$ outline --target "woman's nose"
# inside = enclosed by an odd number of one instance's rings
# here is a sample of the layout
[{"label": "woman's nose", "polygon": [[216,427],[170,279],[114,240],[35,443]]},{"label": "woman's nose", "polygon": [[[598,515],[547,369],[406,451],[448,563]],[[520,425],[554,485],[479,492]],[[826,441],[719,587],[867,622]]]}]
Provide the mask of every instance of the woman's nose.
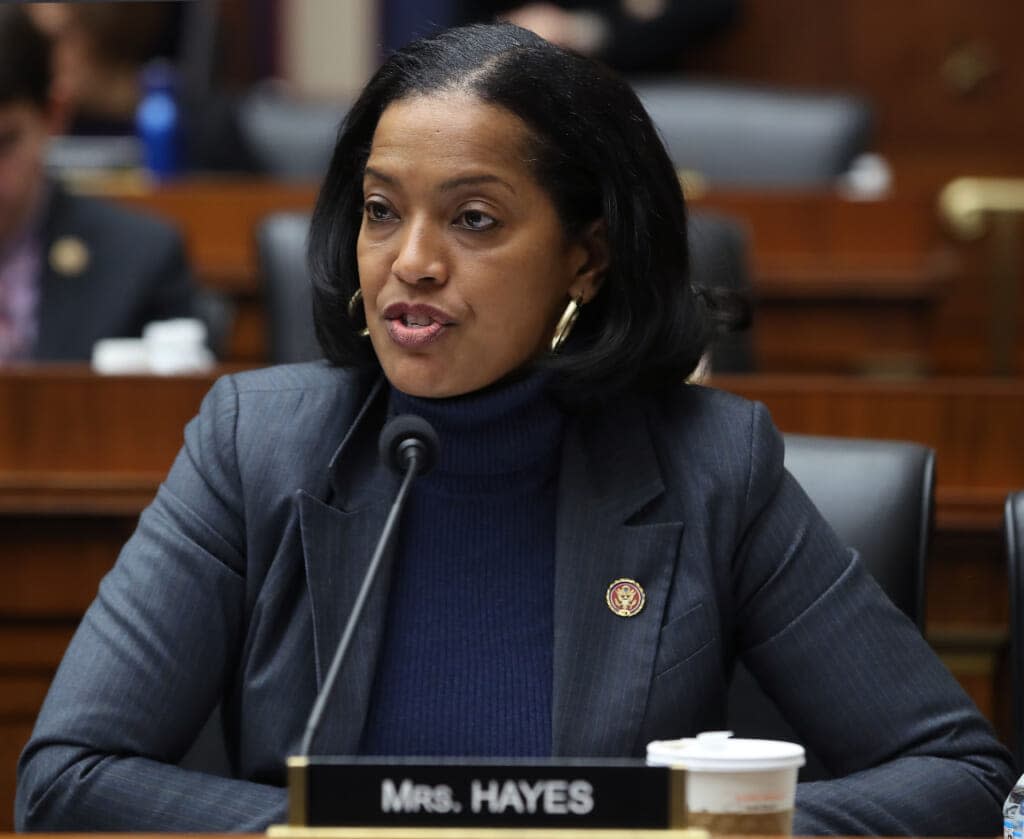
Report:
[{"label": "woman's nose", "polygon": [[399,251],[392,265],[392,272],[401,281],[409,284],[432,283],[445,283],[448,278],[447,260],[442,235],[426,224],[410,224],[405,232],[400,244]]}]

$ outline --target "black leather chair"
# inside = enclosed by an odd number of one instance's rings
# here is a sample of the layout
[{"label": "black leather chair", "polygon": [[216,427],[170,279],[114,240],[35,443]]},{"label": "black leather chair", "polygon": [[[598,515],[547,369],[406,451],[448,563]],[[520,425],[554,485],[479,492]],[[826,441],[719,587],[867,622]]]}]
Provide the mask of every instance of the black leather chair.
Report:
[{"label": "black leather chair", "polygon": [[872,113],[867,101],[850,95],[835,93],[813,93],[731,84],[683,81],[678,79],[636,80],[633,85],[661,134],[673,162],[679,169],[692,170],[713,186],[771,188],[808,188],[829,186],[850,169],[854,160],[871,147]]},{"label": "black leather chair", "polygon": [[[932,525],[935,453],[932,449],[917,443],[786,434],[785,465],[801,485],[843,542],[855,549],[892,601],[922,629],[924,624],[925,565]],[[738,665],[729,694],[728,727],[739,736],[799,741],[794,731],[746,668]],[[809,751],[806,765],[800,772],[801,781],[831,777],[819,758]]]},{"label": "black leather chair", "polygon": [[[866,100],[842,93],[815,93],[732,84],[687,81],[676,78],[644,78],[631,82],[655,123],[677,168],[694,171],[713,186],[768,188],[806,188],[832,186],[849,169],[856,158],[870,149],[873,115]],[[326,171],[339,125],[350,103],[303,100],[273,85],[260,85],[239,103],[237,117],[242,141],[258,170],[282,178],[320,178]]]},{"label": "black leather chair", "polygon": [[233,777],[233,771],[226,744],[220,704],[219,704],[205,724],[197,738],[178,764],[182,768],[222,777]]},{"label": "black leather chair", "polygon": [[1010,656],[1013,739],[1012,747],[1018,768],[1024,768],[1024,490],[1009,495],[1006,502],[1004,518],[1007,554],[1010,607]]},{"label": "black leather chair", "polygon": [[[288,363],[321,358],[321,353],[313,332],[311,291],[306,256],[309,215],[305,213],[281,212],[265,217],[257,232],[258,253],[267,312],[268,356],[271,363]],[[693,283],[703,287],[725,289],[748,301],[751,288],[747,257],[748,248],[746,231],[738,222],[725,216],[702,211],[691,215],[689,231]],[[749,329],[721,335],[711,347],[711,367],[716,372],[748,372],[754,368],[753,350]]]},{"label": "black leather chair", "polygon": [[338,128],[348,109],[348,103],[304,100],[282,91],[273,84],[261,84],[252,89],[241,101],[237,110],[240,132],[258,170],[282,179],[306,180],[321,177],[326,173],[335,143]]},{"label": "black leather chair", "polygon": [[[741,309],[747,314],[752,314],[752,285],[748,258],[749,244],[746,228],[736,219],[716,213],[702,210],[690,214],[688,224],[688,240],[690,255],[692,284],[701,288],[723,290],[734,295],[737,312]],[[710,349],[710,368],[712,373],[745,373],[755,370],[755,357],[749,322],[743,328],[717,336]]]},{"label": "black leather chair", "polygon": [[307,213],[281,212],[266,217],[260,225],[257,234],[258,255],[266,308],[269,360],[273,363],[290,363],[321,358],[322,354],[315,337],[312,316],[312,295],[306,256],[306,245],[310,218]]}]

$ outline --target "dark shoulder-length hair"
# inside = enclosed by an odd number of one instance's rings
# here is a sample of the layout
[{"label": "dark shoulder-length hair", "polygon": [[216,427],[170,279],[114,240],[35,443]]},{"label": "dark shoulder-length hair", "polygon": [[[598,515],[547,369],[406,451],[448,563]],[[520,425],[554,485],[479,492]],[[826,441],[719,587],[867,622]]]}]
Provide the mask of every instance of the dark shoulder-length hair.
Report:
[{"label": "dark shoulder-length hair", "polygon": [[599,293],[583,308],[564,350],[539,362],[553,370],[553,384],[568,401],[579,402],[610,396],[632,388],[682,381],[697,365],[713,332],[714,311],[689,283],[685,206],[676,172],[646,111],[627,82],[598,64],[554,46],[530,32],[510,24],[459,27],[413,43],[392,55],[371,79],[341,125],[331,163],[315,207],[309,239],[309,259],[313,280],[316,335],[329,361],[342,366],[376,365],[370,341],[357,335],[363,324],[350,318],[346,305],[358,287],[356,247],[363,205],[362,180],[375,128],[384,109],[398,100],[445,91],[464,91],[518,116],[527,126],[531,147],[527,152],[538,183],[549,194],[570,238],[598,219],[605,220],[611,260]]}]

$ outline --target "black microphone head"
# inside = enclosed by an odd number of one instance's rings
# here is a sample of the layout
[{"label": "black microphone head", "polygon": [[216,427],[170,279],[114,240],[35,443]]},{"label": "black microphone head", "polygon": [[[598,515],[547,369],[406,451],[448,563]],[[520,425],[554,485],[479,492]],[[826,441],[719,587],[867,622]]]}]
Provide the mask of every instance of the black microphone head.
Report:
[{"label": "black microphone head", "polygon": [[379,453],[383,461],[391,468],[402,475],[406,474],[415,456],[417,462],[417,475],[426,474],[435,465],[440,449],[440,443],[436,432],[429,422],[419,416],[411,414],[402,414],[392,418],[384,425],[379,438]]}]

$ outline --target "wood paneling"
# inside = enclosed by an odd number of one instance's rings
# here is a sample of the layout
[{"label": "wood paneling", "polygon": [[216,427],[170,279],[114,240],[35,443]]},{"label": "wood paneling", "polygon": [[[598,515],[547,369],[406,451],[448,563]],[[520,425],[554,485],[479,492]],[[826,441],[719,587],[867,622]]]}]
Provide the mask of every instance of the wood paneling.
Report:
[{"label": "wood paneling", "polygon": [[16,759],[27,738],[54,671],[84,611],[95,596],[99,582],[134,529],[138,513],[152,497],[181,444],[184,424],[195,414],[213,376],[177,377],[97,376],[80,366],[26,366],[0,369],[0,529],[3,547],[0,553],[0,803],[0,830],[12,828]]},{"label": "wood paneling", "polygon": [[765,372],[796,372],[922,374],[942,369],[935,352],[935,321],[959,276],[957,255],[938,227],[932,202],[919,197],[894,196],[880,201],[852,201],[830,193],[711,193],[691,201],[693,208],[714,210],[743,222],[749,234],[755,303],[753,339],[757,368]]},{"label": "wood paneling", "polygon": [[[681,61],[690,72],[773,86],[844,91],[864,97],[874,107],[876,136],[872,148],[890,160],[896,197],[921,202],[916,210],[908,208],[907,222],[931,228],[929,236],[956,257],[941,294],[924,307],[893,306],[881,312],[873,355],[865,350],[867,335],[858,333],[857,321],[874,320],[876,313],[863,306],[825,306],[792,298],[792,306],[762,299],[756,344],[763,371],[828,371],[886,369],[891,372],[978,375],[999,370],[1000,360],[989,339],[995,320],[992,290],[993,254],[988,240],[970,245],[951,241],[938,223],[933,205],[943,185],[961,175],[1024,176],[1024,52],[1019,47],[1019,34],[1024,28],[1024,5],[1017,0],[909,0],[899,3],[880,3],[875,0],[826,0],[814,4],[795,0],[746,0],[736,27],[708,48],[691,52]],[[905,239],[896,218],[872,204],[879,226],[874,244],[856,244],[857,252],[869,255]],[[782,223],[760,217],[755,228],[755,259],[762,244],[783,242]],[[772,275],[795,292],[798,264],[787,260],[780,272],[771,268],[758,274],[759,287]],[[1012,372],[1024,372],[1024,344],[1018,334]],[[822,347],[820,363],[802,347]],[[815,230],[813,218],[801,219],[800,230]],[[1017,303],[1013,317],[1024,323],[1024,309]],[[812,235],[792,255],[812,247]],[[803,326],[808,320],[820,325],[816,330]]]},{"label": "wood paneling", "polygon": [[[1018,168],[1024,159],[1024,114],[1018,105],[1024,95],[1024,55],[1019,48],[1019,34],[1024,28],[1024,7],[1016,0],[908,0],[898,3],[879,3],[875,0],[825,0],[813,4],[797,0],[745,0],[737,27],[709,47],[689,53],[681,62],[693,72],[770,85],[847,91],[866,97],[876,109],[878,147],[886,153],[909,154],[925,148],[938,162],[945,154],[992,158],[1007,155]],[[947,169],[946,178],[959,173]]]},{"label": "wood paneling", "polygon": [[256,289],[257,267],[255,232],[260,220],[276,211],[312,209],[316,194],[316,185],[278,181],[262,178],[228,177],[207,177],[174,180],[151,188],[145,187],[111,193],[120,201],[171,220],[182,230],[191,257],[199,267],[204,281],[214,288],[228,292],[250,292]]},{"label": "wood paneling", "polygon": [[837,377],[755,376],[722,376],[712,379],[715,385],[767,404],[777,425],[785,431],[890,439],[913,440],[935,448],[938,454],[937,519],[941,528],[990,531],[1000,526],[1003,502],[1010,491],[1024,486],[1024,448],[1019,443],[1020,430],[1024,427],[1024,381],[999,379],[932,379],[911,383]]}]

